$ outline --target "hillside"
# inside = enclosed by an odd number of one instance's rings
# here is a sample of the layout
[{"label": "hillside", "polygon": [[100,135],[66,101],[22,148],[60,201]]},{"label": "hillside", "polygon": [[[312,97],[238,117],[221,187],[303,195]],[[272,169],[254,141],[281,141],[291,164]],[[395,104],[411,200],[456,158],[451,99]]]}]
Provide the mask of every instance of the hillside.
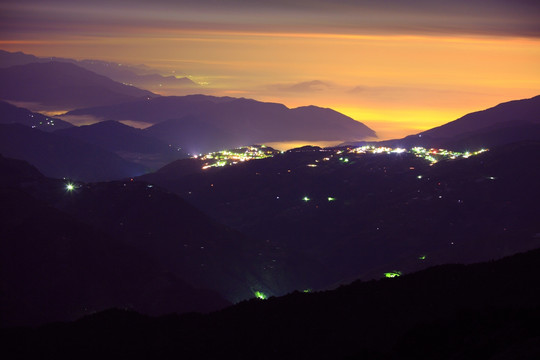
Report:
[{"label": "hillside", "polygon": [[125,160],[113,153],[91,144],[67,137],[61,136],[54,133],[49,133],[18,124],[0,124],[0,153],[5,156],[28,161],[47,176],[57,178],[67,178],[88,181],[110,180],[140,175],[146,172],[146,167]]},{"label": "hillside", "polygon": [[154,173],[143,176],[143,180],[157,184],[175,192],[223,223],[251,236],[256,236],[310,257],[325,266],[326,276],[335,282],[348,281],[357,278],[380,278],[384,272],[395,270],[408,272],[436,264],[452,262],[464,263],[492,259],[540,246],[536,233],[540,232],[536,219],[540,194],[533,181],[539,176],[539,142],[525,142],[494,149],[476,156],[442,161],[433,164],[421,157],[405,153],[378,154],[347,152],[337,149],[291,152],[242,164],[195,171],[192,160],[179,160]]},{"label": "hillside", "polygon": [[151,136],[142,130],[131,127],[115,121],[104,121],[99,123],[57,131],[56,134],[76,139],[80,141],[98,146],[108,151],[114,152],[125,160],[141,164],[147,167],[151,170],[155,170],[177,159],[187,157],[187,154],[181,150]]},{"label": "hillside", "polygon": [[65,129],[73,127],[73,125],[65,121],[53,117],[49,117],[38,113],[32,112],[26,109],[15,106],[4,101],[0,101],[0,123],[5,124],[20,124],[48,132],[52,132],[61,129]]},{"label": "hillside", "polygon": [[210,315],[188,315],[151,318],[131,312],[113,310],[86,317],[74,323],[48,325],[35,330],[28,329],[4,330],[3,336],[6,341],[3,351],[8,355],[31,357],[38,354],[66,358],[93,358],[113,353],[123,357],[146,359],[155,357],[193,359],[207,358],[264,359],[479,359],[532,359],[540,356],[540,333],[536,325],[540,318],[540,290],[536,275],[540,261],[540,251],[535,250],[493,262],[470,265],[445,265],[398,278],[367,282],[356,282],[333,291],[308,294],[298,292],[283,297],[245,302]]},{"label": "hillside", "polygon": [[[8,255],[11,242],[25,244],[23,248],[12,250],[19,253],[9,255],[14,263],[24,263],[22,250],[32,247],[31,241],[39,241],[41,246],[50,246],[51,256],[63,251],[56,246],[67,246],[66,251],[75,251],[79,243],[86,247],[89,255],[102,251],[103,244],[96,242],[96,249],[88,243],[94,237],[98,237],[106,244],[114,242],[115,246],[132,248],[132,252],[143,254],[148,261],[158,265],[163,274],[171,274],[173,280],[179,279],[197,289],[211,289],[220,294],[216,299],[223,297],[232,302],[254,297],[257,292],[268,294],[285,294],[299,287],[310,288],[312,274],[318,264],[291,252],[255,238],[249,238],[218,223],[179,197],[149,184],[136,181],[89,183],[72,182],[45,178],[23,162],[2,158],[2,181],[6,212],[12,211],[5,219],[6,239],[5,250]],[[17,286],[23,291],[34,293],[40,276],[31,265],[26,271],[29,282]],[[68,242],[57,240],[65,229],[71,229]],[[157,302],[148,314],[170,309],[166,303],[162,309]],[[49,321],[65,319],[43,310]],[[65,261],[72,261],[72,255],[52,261],[51,266],[60,260],[59,267]],[[126,250],[126,259],[122,260],[119,252],[117,261],[131,261],[131,252]],[[20,212],[10,210],[18,201]],[[92,282],[97,280],[88,274],[86,279]],[[151,280],[140,279],[140,286]],[[107,306],[120,306],[120,301]],[[32,217],[39,217],[32,226]],[[278,268],[274,264],[277,258],[280,263]],[[144,307],[138,306],[139,311],[145,312]],[[85,255],[76,252],[73,257]],[[27,207],[27,214],[21,211]],[[50,241],[55,241],[50,245],[45,245]],[[210,304],[209,300],[200,304]],[[40,211],[47,215],[39,216]]]},{"label": "hillside", "polygon": [[66,321],[113,307],[129,308],[149,314],[157,315],[172,312],[207,311],[219,309],[229,304],[216,293],[206,290],[195,289],[163,268],[148,255],[89,225],[29,194],[28,189],[41,189],[41,198],[70,197],[75,193],[66,190],[65,182],[47,179],[26,163],[1,157],[0,197],[2,201],[0,235],[0,269],[1,277],[0,316],[4,327],[10,325],[36,325],[54,321]]},{"label": "hillside", "polygon": [[470,113],[456,120],[414,135],[410,135],[404,138],[383,141],[376,143],[380,146],[384,146],[410,148],[416,146],[450,149],[460,151],[471,151],[508,144],[521,141],[540,140],[540,95],[529,99],[516,100],[500,104],[486,110]]}]

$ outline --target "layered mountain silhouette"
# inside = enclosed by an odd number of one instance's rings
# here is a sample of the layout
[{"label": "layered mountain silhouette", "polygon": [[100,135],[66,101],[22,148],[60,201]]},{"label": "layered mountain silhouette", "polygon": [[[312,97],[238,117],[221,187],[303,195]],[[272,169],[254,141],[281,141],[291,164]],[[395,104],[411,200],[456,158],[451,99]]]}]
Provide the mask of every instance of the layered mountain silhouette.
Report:
[{"label": "layered mountain silhouette", "polygon": [[0,69],[0,98],[6,100],[35,103],[51,108],[60,109],[69,109],[92,106],[113,104],[131,101],[140,98],[146,99],[157,96],[150,92],[119,83],[73,64],[64,62],[49,62],[45,63],[32,63],[24,65],[18,65],[7,68]]},{"label": "layered mountain silhouette", "polygon": [[115,81],[147,89],[177,88],[195,89],[199,86],[187,77],[165,76],[159,75],[152,69],[145,66],[133,66],[111,62],[96,60],[84,60],[78,61],[73,59],[56,57],[42,58],[20,52],[8,52],[0,49],[0,68],[8,67],[18,65],[24,65],[32,63],[40,63],[54,61],[71,63],[101,75],[107,76]]},{"label": "layered mountain silhouette", "polygon": [[77,196],[77,192],[81,192],[80,184],[71,192],[66,189],[66,182],[47,179],[34,168],[24,162],[0,157],[0,196],[2,200],[0,227],[1,287],[0,306],[2,325],[35,325],[53,321],[70,320],[112,307],[131,308],[145,313],[158,315],[170,312],[207,311],[219,309],[229,304],[215,292],[193,288],[175,275],[163,269],[159,263],[143,252],[61,210],[54,208],[51,204],[64,198]]},{"label": "layered mountain silhouette", "polygon": [[538,331],[540,290],[537,274],[540,252],[535,250],[493,262],[470,265],[444,265],[399,278],[356,283],[331,291],[309,294],[295,293],[279,298],[244,302],[216,313],[205,315],[187,315],[152,318],[128,311],[112,310],[89,316],[72,323],[50,325],[42,328],[3,330],[3,337],[6,343],[1,350],[7,355],[21,357],[51,356],[65,358],[94,358],[113,353],[121,357],[144,359],[157,357],[190,359],[211,358],[247,359],[255,357],[263,359],[531,359],[540,357],[540,335]]},{"label": "layered mountain silhouette", "polygon": [[298,140],[312,141],[325,140],[360,139],[376,136],[375,132],[363,124],[333,110],[312,106],[290,109],[281,104],[265,103],[243,98],[219,98],[199,95],[180,97],[166,97],[137,101],[131,103],[70,111],[67,115],[89,115],[105,119],[138,121],[157,124],[145,130],[151,134],[186,150],[191,153],[199,153],[257,143]]},{"label": "layered mountain silhouette", "polygon": [[114,153],[92,144],[68,137],[46,132],[19,124],[0,124],[0,153],[5,156],[28,161],[47,176],[57,178],[69,178],[78,180],[89,181],[109,180],[135,176],[147,172],[147,168],[142,165],[127,161]]},{"label": "layered mountain silhouette", "polygon": [[74,127],[71,123],[52,117],[46,116],[39,113],[32,112],[26,109],[18,107],[4,101],[0,101],[0,123],[5,124],[20,124],[48,132],[52,132],[58,130]]},{"label": "layered mountain silhouette", "polygon": [[126,160],[144,165],[151,170],[156,170],[161,167],[174,160],[188,156],[185,152],[162,141],[154,137],[149,136],[147,132],[123,124],[116,121],[104,121],[95,124],[77,127],[72,127],[68,129],[57,131],[56,134],[79,140],[83,142],[95,145],[107,150],[115,153]]}]

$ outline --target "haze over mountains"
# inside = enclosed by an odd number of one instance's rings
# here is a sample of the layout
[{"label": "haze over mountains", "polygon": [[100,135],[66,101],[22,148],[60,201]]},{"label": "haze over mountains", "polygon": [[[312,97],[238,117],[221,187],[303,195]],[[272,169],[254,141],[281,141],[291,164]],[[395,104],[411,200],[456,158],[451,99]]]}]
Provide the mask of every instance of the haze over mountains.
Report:
[{"label": "haze over mountains", "polygon": [[177,90],[195,91],[199,85],[186,77],[177,77],[172,75],[166,76],[158,75],[155,70],[142,65],[138,66],[133,66],[111,62],[96,60],[83,60],[79,61],[72,59],[54,57],[42,58],[20,52],[14,53],[0,50],[0,68],[5,68],[17,65],[24,65],[32,63],[44,63],[54,61],[71,63],[101,75],[107,76],[113,80],[124,84],[131,85],[151,90],[163,90],[171,88]]},{"label": "haze over mountains", "polygon": [[[13,345],[1,349],[29,356],[40,353],[79,358],[79,344],[87,350],[89,337],[98,342],[85,356],[101,355],[109,348],[134,358],[171,355],[175,357],[250,356],[264,348],[262,358],[329,358],[333,355],[387,359],[421,357],[411,344],[432,342],[447,349],[442,357],[462,359],[488,349],[501,358],[511,358],[515,345],[533,354],[540,335],[527,321],[538,318],[537,251],[484,265],[438,267],[407,275],[436,265],[491,260],[540,247],[540,188],[540,96],[506,103],[462,117],[454,122],[402,139],[378,142],[371,148],[309,146],[283,152],[260,146],[233,148],[258,143],[301,140],[366,141],[377,136],[373,129],[331,109],[312,106],[293,108],[249,99],[200,95],[161,96],[113,81],[70,62],[43,62],[39,61],[0,69],[2,100],[40,102],[50,107],[77,106],[62,119],[86,115],[101,121],[81,127],[0,101],[0,274],[0,308],[3,326],[40,325],[56,321],[72,321],[84,315],[116,307],[149,315],[218,310],[254,296],[269,302],[248,301],[209,316],[197,315],[172,316],[155,319],[122,310],[99,313],[73,323],[3,331]],[[336,287],[342,283],[404,275],[400,278]],[[400,147],[427,146],[422,150],[386,149],[381,146]],[[32,60],[25,54],[16,54],[13,61]],[[186,158],[190,155],[229,149],[204,156]],[[469,342],[455,336],[451,329],[458,329]],[[296,290],[316,294],[292,294],[276,299]],[[142,130],[125,124],[151,125]],[[115,335],[125,340],[124,347],[115,342]],[[304,355],[299,345],[310,347]],[[388,334],[394,336],[385,349]],[[447,147],[463,153],[442,151]],[[472,152],[489,146],[489,151]]]}]

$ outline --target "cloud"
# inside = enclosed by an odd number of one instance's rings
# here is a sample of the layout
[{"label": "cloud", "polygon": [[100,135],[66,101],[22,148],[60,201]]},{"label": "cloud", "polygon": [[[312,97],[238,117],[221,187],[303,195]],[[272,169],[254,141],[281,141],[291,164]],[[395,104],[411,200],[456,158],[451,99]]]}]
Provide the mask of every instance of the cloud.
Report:
[{"label": "cloud", "polygon": [[360,34],[386,34],[409,35],[433,33],[438,34],[461,34],[540,37],[540,0],[459,0],[447,1],[425,0],[387,0],[383,1],[363,0],[231,0],[227,1],[217,0],[155,0],[151,2],[143,0],[95,0],[91,1],[63,0],[50,0],[45,3],[40,0],[4,0],[0,6],[1,18],[0,26],[3,31],[15,28],[39,27],[47,22],[56,21],[58,26],[65,24],[65,28],[79,24],[109,26],[113,25],[138,26],[143,32],[145,28],[160,26],[166,29],[190,28],[237,31],[253,31],[310,32]]},{"label": "cloud", "polygon": [[269,85],[267,89],[271,90],[283,92],[308,93],[319,92],[332,89],[333,87],[332,83],[325,82],[318,80],[309,81],[292,84],[277,84]]}]

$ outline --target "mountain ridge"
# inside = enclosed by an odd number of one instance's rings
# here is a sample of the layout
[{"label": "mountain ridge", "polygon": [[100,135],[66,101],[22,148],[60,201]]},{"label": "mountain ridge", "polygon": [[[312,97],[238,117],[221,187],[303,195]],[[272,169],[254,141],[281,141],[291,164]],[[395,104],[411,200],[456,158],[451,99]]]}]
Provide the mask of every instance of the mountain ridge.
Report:
[{"label": "mountain ridge", "polygon": [[77,60],[66,58],[52,57],[44,58],[20,52],[8,52],[0,49],[0,67],[8,67],[16,65],[25,65],[31,63],[56,61],[71,63],[96,73],[110,78],[115,81],[140,87],[147,89],[150,88],[155,91],[159,90],[163,90],[163,85],[175,88],[176,87],[190,89],[195,89],[200,86],[187,77],[177,77],[173,75],[165,76],[158,74],[153,70],[144,66],[134,66],[105,61],[88,59],[82,60]]},{"label": "mountain ridge", "polygon": [[150,92],[116,82],[107,77],[95,73],[73,64],[65,62],[48,62],[46,63],[32,63],[24,65],[19,65],[0,69],[0,98],[6,100],[30,102],[37,103],[41,106],[64,109],[127,102],[139,98],[155,97],[156,95]]},{"label": "mountain ridge", "polygon": [[[261,144],[266,142],[304,140],[309,141],[356,139],[375,137],[376,133],[365,125],[331,109],[314,106],[301,107],[291,109],[282,104],[258,101],[244,98],[219,98],[202,95],[193,95],[182,97],[163,97],[124,104],[74,110],[65,115],[89,115],[103,119],[139,121],[154,124],[145,130],[176,146],[181,147],[192,153],[197,154],[250,144]],[[191,128],[195,133],[188,144],[178,141],[173,144],[175,133],[186,139],[190,138]],[[176,122],[171,127],[161,132],[152,129],[153,126],[162,127],[165,121]],[[210,133],[204,133],[197,123],[210,128]],[[205,142],[205,146],[197,146],[197,142]],[[211,145],[219,142],[220,147]],[[184,122],[186,127],[181,127]]]}]

